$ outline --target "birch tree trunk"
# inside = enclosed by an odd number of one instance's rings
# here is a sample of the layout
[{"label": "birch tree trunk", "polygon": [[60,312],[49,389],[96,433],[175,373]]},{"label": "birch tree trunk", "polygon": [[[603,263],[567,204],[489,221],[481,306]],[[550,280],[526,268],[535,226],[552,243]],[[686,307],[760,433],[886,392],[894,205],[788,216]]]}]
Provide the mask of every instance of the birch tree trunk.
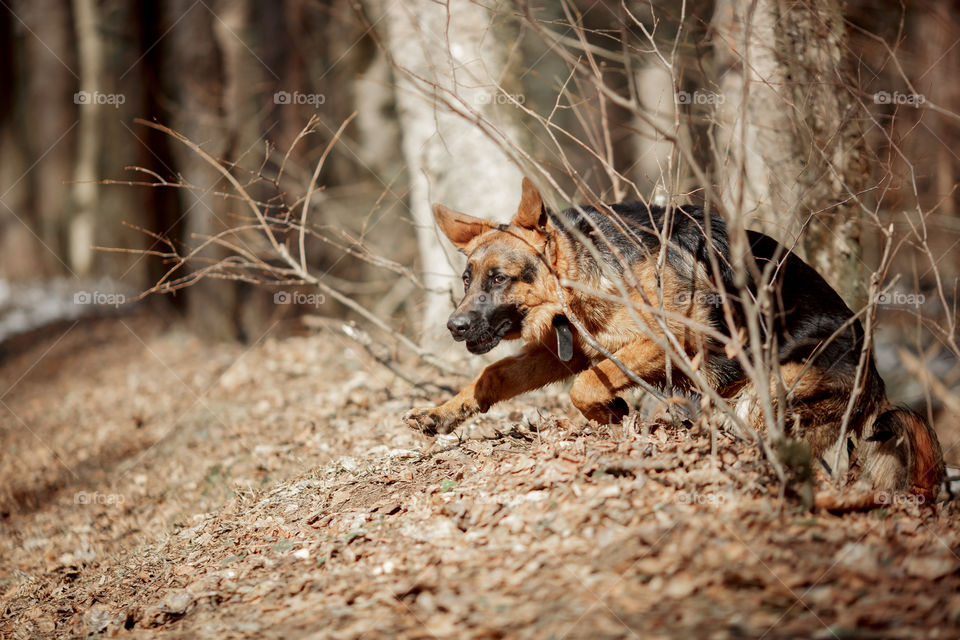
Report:
[{"label": "birch tree trunk", "polygon": [[[660,206],[666,206],[672,199],[675,204],[688,204],[686,195],[697,187],[685,162],[680,162],[681,155],[678,145],[690,151],[694,150],[690,119],[680,117],[685,105],[691,103],[689,93],[678,89],[683,87],[684,65],[680,55],[674,55],[677,39],[690,38],[704,39],[706,30],[697,26],[698,21],[689,21],[685,24],[663,19],[669,12],[644,0],[634,0],[621,4],[625,12],[624,21],[627,26],[622,36],[634,51],[646,51],[652,47],[646,35],[641,35],[640,26],[644,25],[648,33],[656,33],[656,53],[634,56],[628,69],[632,76],[633,94],[643,112],[632,115],[630,125],[637,133],[631,136],[634,162],[631,173],[643,197]],[[667,139],[661,131],[673,132],[676,142]],[[703,12],[704,7],[692,6],[693,16]]]},{"label": "birch tree trunk", "polygon": [[724,100],[717,109],[716,164],[721,169],[720,181],[727,210],[745,215],[748,225],[776,238],[790,247],[804,234],[796,249],[815,267],[854,309],[862,305],[864,294],[860,270],[860,209],[857,199],[866,179],[866,154],[848,74],[845,67],[846,38],[840,4],[835,0],[807,0],[796,4],[782,0],[759,0],[753,3],[719,0],[713,17],[715,62]]},{"label": "birch tree trunk", "polygon": [[666,206],[670,198],[686,193],[691,188],[689,172],[682,172],[675,143],[665,138],[659,130],[674,131],[681,144],[690,145],[689,134],[684,123],[677,124],[677,108],[673,75],[661,63],[645,61],[634,74],[639,102],[646,118],[635,115],[630,125],[638,132],[634,137],[635,164],[632,173],[639,188],[649,190],[641,194],[651,202],[660,206]]},{"label": "birch tree trunk", "polygon": [[440,348],[447,343],[445,325],[454,292],[459,296],[459,273],[463,262],[444,238],[442,242],[432,218],[431,203],[436,202],[483,217],[507,221],[515,211],[519,198],[522,173],[502,149],[486,136],[475,121],[451,111],[442,101],[463,101],[458,110],[475,109],[513,141],[521,138],[515,107],[496,104],[505,100],[496,87],[497,83],[510,91],[509,78],[505,76],[509,48],[516,37],[500,25],[497,13],[469,0],[452,0],[448,3],[425,3],[412,0],[400,0],[384,3],[381,24],[386,31],[385,45],[395,65],[397,110],[402,132],[402,149],[410,181],[409,207],[415,224],[424,280],[432,292],[427,294],[420,341],[426,346]]},{"label": "birch tree trunk", "polygon": [[[68,229],[68,252],[70,268],[80,277],[91,275],[93,264],[94,229],[97,221],[98,205],[98,161],[101,155],[102,119],[103,106],[91,99],[78,105],[80,116],[78,128],[76,161],[72,189],[72,200],[73,210]],[[80,91],[90,95],[103,90],[103,48],[98,29],[97,4],[95,0],[73,0],[77,43],[80,83]]]}]

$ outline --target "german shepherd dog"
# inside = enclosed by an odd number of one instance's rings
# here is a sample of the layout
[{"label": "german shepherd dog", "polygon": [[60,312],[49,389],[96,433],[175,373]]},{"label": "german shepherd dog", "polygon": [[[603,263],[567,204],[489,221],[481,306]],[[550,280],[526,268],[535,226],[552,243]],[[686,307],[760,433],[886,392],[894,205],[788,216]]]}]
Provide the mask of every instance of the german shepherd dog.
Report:
[{"label": "german shepherd dog", "polygon": [[[720,337],[737,337],[745,325],[743,306],[736,299],[726,226],[722,218],[711,214],[708,227],[703,210],[685,205],[673,210],[667,233],[662,233],[666,210],[634,201],[604,206],[606,212],[587,205],[557,213],[547,209],[533,183],[524,178],[519,209],[509,224],[497,224],[436,205],[433,212],[440,229],[467,258],[463,279],[465,294],[446,324],[453,337],[474,354],[485,354],[503,340],[523,340],[522,350],[491,365],[455,397],[436,407],[410,410],[404,417],[410,426],[429,434],[448,433],[464,420],[518,394],[575,376],[569,397],[585,418],[601,423],[618,423],[630,410],[621,393],[636,385],[620,363],[649,385],[697,391],[695,385],[674,365],[668,381],[668,357],[660,345],[667,335],[689,355],[705,381],[757,430],[765,428],[755,388],[735,354],[729,356]],[[748,230],[747,239],[760,274],[770,265],[775,299],[771,323],[761,321],[764,336],[775,335],[790,436],[808,441],[814,459],[821,459],[840,438],[843,417],[853,390],[865,336],[861,323],[827,282],[812,268],[768,236]],[[863,372],[859,394],[848,423],[850,463],[880,491],[906,491],[934,498],[944,475],[942,453],[935,433],[918,413],[890,405],[871,352]],[[656,266],[662,238],[668,238],[662,268]],[[756,295],[757,284],[746,288]]]}]

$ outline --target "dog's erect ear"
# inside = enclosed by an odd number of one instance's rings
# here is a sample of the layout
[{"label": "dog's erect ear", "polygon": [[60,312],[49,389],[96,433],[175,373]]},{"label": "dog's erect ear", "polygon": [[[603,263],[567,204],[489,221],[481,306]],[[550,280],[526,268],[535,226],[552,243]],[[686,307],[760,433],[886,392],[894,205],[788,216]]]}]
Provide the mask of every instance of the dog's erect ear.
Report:
[{"label": "dog's erect ear", "polygon": [[545,228],[547,223],[547,215],[541,196],[532,181],[524,177],[522,183],[522,194],[521,201],[516,214],[512,220],[512,224],[529,230],[540,230]]},{"label": "dog's erect ear", "polygon": [[440,229],[459,250],[463,251],[472,239],[496,227],[492,222],[452,210],[437,203],[433,208],[434,216]]}]

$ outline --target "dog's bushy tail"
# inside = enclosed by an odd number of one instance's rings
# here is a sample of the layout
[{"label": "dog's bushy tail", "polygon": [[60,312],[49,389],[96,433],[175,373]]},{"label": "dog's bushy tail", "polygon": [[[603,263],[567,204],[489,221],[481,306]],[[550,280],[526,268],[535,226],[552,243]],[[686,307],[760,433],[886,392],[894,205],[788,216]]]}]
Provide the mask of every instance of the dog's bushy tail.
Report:
[{"label": "dog's bushy tail", "polygon": [[934,430],[919,413],[903,407],[884,409],[867,429],[857,457],[863,471],[873,482],[875,489],[890,492],[907,492],[933,500],[936,496],[943,481],[945,470],[941,447]]}]

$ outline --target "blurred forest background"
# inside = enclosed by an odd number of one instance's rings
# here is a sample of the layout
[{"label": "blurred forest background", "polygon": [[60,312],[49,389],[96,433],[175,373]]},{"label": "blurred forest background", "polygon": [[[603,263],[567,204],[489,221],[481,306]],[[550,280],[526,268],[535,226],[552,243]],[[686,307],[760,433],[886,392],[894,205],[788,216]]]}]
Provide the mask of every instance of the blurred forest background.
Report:
[{"label": "blurred forest background", "polygon": [[[434,352],[449,347],[442,325],[453,293],[456,258],[433,229],[428,203],[440,202],[476,215],[506,219],[516,207],[521,175],[529,174],[552,195],[551,205],[628,199],[705,204],[780,238],[823,272],[855,309],[862,306],[889,239],[893,261],[879,273],[881,336],[877,346],[881,369],[899,397],[950,422],[960,411],[955,322],[960,233],[957,186],[960,131],[960,11],[956,4],[813,0],[650,2],[490,2],[184,0],[128,2],[109,0],[6,0],[0,10],[0,268],[4,337],[65,314],[82,315],[121,291],[128,299],[164,280],[187,284],[199,273],[216,276],[145,302],[182,315],[196,333],[218,339],[256,341],[279,319],[306,309],[328,316],[376,319]],[[284,268],[277,249],[251,228],[247,205],[224,173],[166,132],[136,120],[168,127],[201,146],[269,213],[279,244],[312,274],[309,280]],[[310,227],[300,255],[296,227],[302,212]],[[283,284],[306,285],[298,298],[277,298]],[[203,243],[223,232],[236,241]],[[192,252],[186,263],[172,256]]]},{"label": "blurred forest background", "polygon": [[[274,0],[0,0],[0,508],[0,636],[5,637],[495,637],[960,637],[960,348],[957,343],[957,289],[960,272],[960,3],[841,0]],[[652,419],[680,404],[651,398],[623,426],[587,424],[558,385],[501,404],[448,437],[426,438],[400,419],[412,407],[434,404],[484,363],[451,339],[443,324],[461,288],[459,255],[435,229],[430,203],[505,222],[516,210],[523,175],[533,179],[550,207],[641,199],[663,205],[694,203],[719,212],[736,235],[746,227],[773,235],[818,269],[875,332],[874,351],[891,400],[924,411],[937,430],[952,477],[946,501],[889,500],[881,509],[838,516],[801,505],[812,480],[810,458],[738,438],[706,410],[689,421]],[[788,482],[777,481],[778,459],[791,469]]]}]

